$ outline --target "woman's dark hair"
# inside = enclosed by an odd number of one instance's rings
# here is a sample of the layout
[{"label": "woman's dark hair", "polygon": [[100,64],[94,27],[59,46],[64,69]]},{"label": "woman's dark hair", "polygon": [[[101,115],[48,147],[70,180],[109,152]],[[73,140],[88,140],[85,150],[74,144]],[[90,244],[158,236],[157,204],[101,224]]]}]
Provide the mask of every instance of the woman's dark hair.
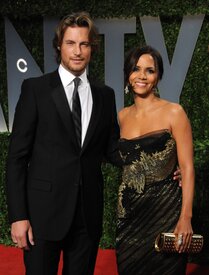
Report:
[{"label": "woman's dark hair", "polygon": [[56,52],[56,59],[59,64],[61,60],[60,48],[62,44],[64,35],[67,28],[70,27],[87,27],[89,30],[89,40],[92,47],[92,50],[96,50],[98,46],[99,42],[99,37],[98,32],[95,26],[93,21],[90,17],[90,15],[86,12],[78,12],[66,16],[61,20],[56,29],[55,34],[53,41],[53,46]]},{"label": "woman's dark hair", "polygon": [[138,47],[131,50],[127,56],[125,60],[124,66],[124,70],[125,84],[126,86],[129,82],[129,77],[134,70],[141,55],[142,56],[144,54],[148,54],[152,56],[154,61],[155,65],[158,75],[158,81],[162,79],[163,71],[164,71],[163,67],[163,63],[162,58],[160,54],[157,50],[152,47],[147,45],[147,46],[142,47]]}]

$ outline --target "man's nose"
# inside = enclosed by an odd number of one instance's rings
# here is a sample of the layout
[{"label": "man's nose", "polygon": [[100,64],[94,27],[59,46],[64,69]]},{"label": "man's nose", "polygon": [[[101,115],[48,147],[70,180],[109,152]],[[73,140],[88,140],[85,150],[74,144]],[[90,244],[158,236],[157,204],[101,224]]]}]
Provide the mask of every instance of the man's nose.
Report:
[{"label": "man's nose", "polygon": [[80,45],[74,45],[74,48],[73,53],[77,55],[79,55],[81,53],[81,49]]}]

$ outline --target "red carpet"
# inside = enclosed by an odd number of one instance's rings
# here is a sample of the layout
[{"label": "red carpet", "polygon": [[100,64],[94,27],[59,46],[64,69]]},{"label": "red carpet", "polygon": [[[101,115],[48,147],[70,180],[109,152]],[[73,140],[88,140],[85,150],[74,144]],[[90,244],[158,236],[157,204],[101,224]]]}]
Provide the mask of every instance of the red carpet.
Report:
[{"label": "red carpet", "polygon": [[[0,245],[0,274],[3,275],[23,275],[24,273],[24,269],[22,259],[22,251],[16,248],[6,247],[2,245]],[[96,265],[96,269],[94,275],[117,275],[117,270],[114,250],[106,249],[108,250],[101,250],[100,248],[98,255]],[[209,273],[209,266],[199,266],[195,264],[188,264],[187,271],[187,275],[208,275]],[[61,271],[62,263],[60,263],[58,275],[61,275]]]}]

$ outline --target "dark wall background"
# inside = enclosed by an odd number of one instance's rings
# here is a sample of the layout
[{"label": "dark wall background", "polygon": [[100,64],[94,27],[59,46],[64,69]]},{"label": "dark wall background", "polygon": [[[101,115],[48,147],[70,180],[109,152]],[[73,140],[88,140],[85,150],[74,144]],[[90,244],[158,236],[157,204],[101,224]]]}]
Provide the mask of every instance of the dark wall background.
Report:
[{"label": "dark wall background", "polygon": [[[180,102],[184,107],[191,121],[193,131],[195,155],[196,183],[196,188],[194,206],[193,225],[195,233],[200,233],[204,235],[205,242],[203,251],[199,255],[190,257],[190,261],[201,263],[209,263],[209,190],[209,95],[209,4],[208,0],[196,1],[165,0],[151,1],[141,0],[117,1],[113,0],[101,1],[89,0],[75,1],[65,0],[61,1],[41,0],[9,0],[1,3],[0,14],[0,100],[6,120],[8,112],[7,99],[7,86],[6,55],[4,31],[4,17],[6,16],[10,19],[20,36],[38,64],[43,72],[43,16],[52,16],[61,17],[66,14],[75,11],[85,10],[89,12],[93,18],[132,17],[136,17],[137,21],[137,29],[136,34],[125,35],[125,47],[124,52],[140,43],[144,44],[144,38],[140,23],[139,17],[145,15],[160,16],[164,34],[168,54],[171,62],[183,14],[206,14],[184,85],[181,96]],[[115,241],[115,231],[117,191],[120,180],[120,170],[109,164],[103,164],[103,170],[105,181],[105,201],[104,224],[104,233],[101,242],[101,247],[106,248],[114,247]],[[7,221],[7,212],[4,187],[5,179],[5,161],[9,137],[9,133],[0,133],[0,243],[7,244],[11,244],[9,233],[9,225]],[[95,55],[90,65],[90,76],[104,80],[104,65],[103,38],[101,35],[101,48],[99,53]],[[129,96],[125,95],[125,106],[131,103]]]}]

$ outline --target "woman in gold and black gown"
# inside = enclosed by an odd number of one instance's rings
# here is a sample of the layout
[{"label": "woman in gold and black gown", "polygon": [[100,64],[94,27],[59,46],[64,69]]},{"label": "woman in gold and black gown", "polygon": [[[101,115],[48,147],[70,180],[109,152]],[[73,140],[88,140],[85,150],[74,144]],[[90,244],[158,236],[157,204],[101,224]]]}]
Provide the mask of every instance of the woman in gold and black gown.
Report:
[{"label": "woman in gold and black gown", "polygon": [[[184,251],[189,244],[192,234],[191,219],[194,182],[191,129],[186,115],[180,106],[161,99],[154,95],[152,83],[156,84],[154,73],[159,77],[160,66],[159,61],[159,53],[154,49],[148,46],[142,49],[139,48],[132,52],[126,61],[125,66],[131,67],[129,63],[135,61],[134,70],[130,71],[128,79],[134,96],[134,105],[123,109],[119,114],[119,119],[121,131],[121,138],[119,142],[119,152],[123,164],[122,181],[119,188],[116,248],[118,269],[119,275],[178,275],[185,274],[187,259]],[[181,244],[177,245],[177,253],[168,253],[156,252],[154,246],[157,235],[163,232],[174,232],[178,238],[184,236]],[[178,161],[180,166],[182,175],[182,187],[173,178],[173,173],[176,169]],[[180,120],[183,125],[175,126]]]},{"label": "woman in gold and black gown", "polygon": [[[179,217],[181,208],[181,188],[177,182],[173,180],[173,172],[176,168],[177,161],[176,144],[171,134],[168,130],[164,130],[153,132],[148,134],[131,140],[120,139],[120,151],[124,164],[122,179],[122,183],[119,188],[118,211],[117,238],[117,243],[118,263],[120,274],[132,274],[136,275],[141,274],[180,274],[185,270],[186,260],[184,253],[180,258],[178,254],[164,254],[155,251],[154,246],[155,239],[160,232],[173,232]],[[179,273],[173,273],[177,271],[178,269]]]}]

